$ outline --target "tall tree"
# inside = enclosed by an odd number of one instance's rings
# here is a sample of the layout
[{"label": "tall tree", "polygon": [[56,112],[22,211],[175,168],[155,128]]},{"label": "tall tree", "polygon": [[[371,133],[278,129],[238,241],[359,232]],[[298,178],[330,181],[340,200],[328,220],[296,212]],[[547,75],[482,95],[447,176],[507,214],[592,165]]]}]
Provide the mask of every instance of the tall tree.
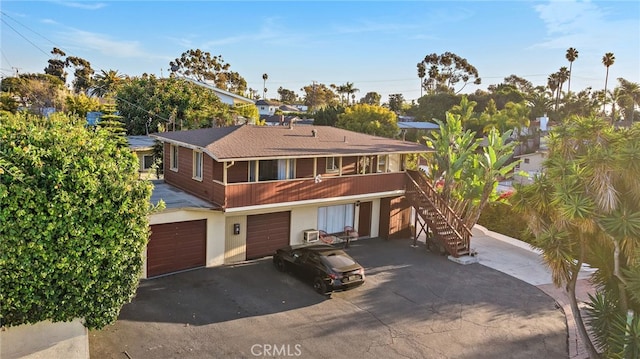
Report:
[{"label": "tall tree", "polygon": [[109,71],[101,70],[100,74],[95,75],[93,81],[93,87],[89,91],[89,95],[100,97],[104,97],[115,92],[126,76],[118,73],[118,70],[107,70]]},{"label": "tall tree", "polygon": [[573,313],[581,336],[592,358],[600,357],[586,329],[584,320],[576,299],[576,285],[581,267],[585,262],[597,271],[590,277],[597,289],[589,304],[591,329],[605,358],[636,358],[640,350],[640,292],[638,267],[640,243],[640,188],[637,179],[640,174],[640,149],[637,137],[640,133],[640,125],[628,129],[616,129],[599,117],[579,117],[575,116],[553,129],[548,142],[549,150],[543,173],[536,177],[533,184],[518,189],[513,199],[514,207],[528,216],[530,229],[536,238],[534,245],[542,250],[543,259],[551,271],[554,284],[566,288]]},{"label": "tall tree", "polygon": [[569,61],[570,65],[569,69],[568,88],[567,92],[570,92],[570,88],[572,72],[572,65],[574,61],[578,58],[578,50],[572,47],[568,48],[570,49],[567,49],[565,57]]},{"label": "tall tree", "polygon": [[[482,82],[476,68],[468,62],[468,60],[450,52],[446,52],[439,55],[435,53],[427,55],[422,62],[427,70],[428,78],[423,82],[423,86],[429,93],[446,92],[459,93],[467,84],[472,83],[478,85]],[[460,83],[463,85],[458,89],[454,88]]]},{"label": "tall tree", "polygon": [[45,74],[51,75],[56,77],[62,81],[62,83],[66,83],[66,79],[67,73],[65,72],[66,64],[63,58],[66,57],[66,53],[62,50],[58,48],[54,47],[51,53],[53,56],[53,58],[48,60],[49,65],[44,69]]},{"label": "tall tree", "polygon": [[336,94],[332,90],[324,84],[320,84],[313,82],[312,84],[305,86],[300,90],[304,92],[304,104],[310,108],[312,112],[318,108],[320,108],[329,105],[337,105]]},{"label": "tall tree", "polygon": [[569,78],[570,74],[567,68],[562,66],[556,74],[556,78],[558,85],[557,93],[556,98],[556,110],[557,110],[562,92],[562,88],[565,81],[566,82]]},{"label": "tall tree", "polygon": [[[343,85],[344,87],[344,92],[347,96],[347,106],[349,103],[349,97],[350,97],[354,98],[355,94],[355,92],[357,92],[360,90],[354,87],[354,83],[347,82],[347,83]],[[355,100],[353,100],[352,104],[355,104]]]},{"label": "tall tree", "polygon": [[92,86],[92,78],[94,71],[91,67],[90,63],[86,60],[78,57],[69,56],[66,60],[66,66],[74,68],[74,73],[73,88],[75,93],[86,93],[88,89]]},{"label": "tall tree", "polygon": [[617,101],[618,106],[622,111],[624,115],[625,120],[633,122],[637,106],[640,106],[640,84],[629,81],[623,78],[618,78],[619,85],[615,88],[619,93]]},{"label": "tall tree", "polygon": [[263,83],[263,99],[266,100],[266,94],[267,90],[266,85],[266,80],[268,79],[268,75],[269,74],[265,73],[262,75]]},{"label": "tall tree", "polygon": [[379,93],[375,92],[368,92],[364,97],[360,99],[360,103],[365,104],[380,106],[381,96]]},{"label": "tall tree", "polygon": [[606,68],[606,73],[604,91],[603,110],[603,114],[606,106],[607,98],[606,94],[607,88],[609,71],[609,67],[613,65],[615,61],[615,57],[613,53],[609,52],[603,56],[602,61],[603,64]]},{"label": "tall tree", "polygon": [[400,113],[402,109],[402,107],[404,103],[404,98],[402,94],[390,94],[389,97],[389,109],[394,112],[396,113]]},{"label": "tall tree", "polygon": [[423,95],[424,84],[424,80],[423,80],[426,75],[426,66],[424,62],[420,62],[417,64],[417,68],[418,76],[420,80],[420,97],[424,96]]},{"label": "tall tree", "polygon": [[210,81],[214,83],[216,87],[239,94],[243,94],[246,89],[246,81],[238,74],[230,70],[230,64],[225,62],[222,55],[212,56],[209,52],[205,52],[199,49],[192,49],[183,53],[180,58],[177,58],[169,63],[170,67],[170,73],[176,75],[180,75],[193,78],[198,81],[203,82]]},{"label": "tall tree", "polygon": [[298,101],[297,100],[297,96],[294,91],[287,89],[286,89],[281,86],[282,87],[279,87],[277,91],[280,96],[280,101],[286,104],[293,104]]}]

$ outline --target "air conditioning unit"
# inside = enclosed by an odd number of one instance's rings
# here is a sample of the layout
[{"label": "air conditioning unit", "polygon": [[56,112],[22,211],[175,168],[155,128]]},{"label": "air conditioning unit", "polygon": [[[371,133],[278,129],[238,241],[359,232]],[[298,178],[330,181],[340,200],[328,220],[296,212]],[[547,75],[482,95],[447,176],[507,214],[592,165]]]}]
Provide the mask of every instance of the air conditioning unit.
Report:
[{"label": "air conditioning unit", "polygon": [[317,230],[308,230],[304,231],[304,242],[306,243],[310,243],[319,241],[319,231]]}]

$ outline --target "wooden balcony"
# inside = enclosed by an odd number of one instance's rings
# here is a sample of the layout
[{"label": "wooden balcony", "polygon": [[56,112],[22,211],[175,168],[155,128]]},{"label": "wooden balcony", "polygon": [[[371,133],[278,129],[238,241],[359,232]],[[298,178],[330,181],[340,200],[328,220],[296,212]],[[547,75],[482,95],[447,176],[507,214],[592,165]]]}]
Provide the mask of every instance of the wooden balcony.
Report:
[{"label": "wooden balcony", "polygon": [[363,195],[374,193],[405,190],[406,174],[403,172],[387,173],[333,177],[323,177],[321,181],[317,183],[313,178],[292,180],[229,184],[224,185],[215,181],[213,195],[211,200],[225,208],[231,208],[260,205],[281,203],[350,196]]}]

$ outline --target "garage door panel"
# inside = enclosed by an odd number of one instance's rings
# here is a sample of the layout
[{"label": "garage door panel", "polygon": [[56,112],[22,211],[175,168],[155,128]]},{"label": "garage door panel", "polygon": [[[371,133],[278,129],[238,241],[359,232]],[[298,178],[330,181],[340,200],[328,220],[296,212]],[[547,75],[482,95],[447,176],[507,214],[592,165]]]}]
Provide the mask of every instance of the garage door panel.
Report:
[{"label": "garage door panel", "polygon": [[247,225],[246,258],[251,259],[273,255],[276,249],[286,246],[290,243],[289,239],[290,227],[290,212],[279,212],[259,215],[247,216]]},{"label": "garage door panel", "polygon": [[147,247],[147,276],[150,277],[197,267],[205,266],[206,260],[206,220],[198,220],[196,221],[189,221],[155,225],[151,226],[151,235],[149,243]]}]

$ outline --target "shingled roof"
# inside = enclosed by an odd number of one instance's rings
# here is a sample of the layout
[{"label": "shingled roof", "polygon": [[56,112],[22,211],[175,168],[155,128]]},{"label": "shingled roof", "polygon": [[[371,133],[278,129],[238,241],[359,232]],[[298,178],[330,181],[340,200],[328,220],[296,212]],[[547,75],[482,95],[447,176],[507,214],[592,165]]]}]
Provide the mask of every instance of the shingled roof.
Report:
[{"label": "shingled roof", "polygon": [[397,140],[369,135],[326,126],[300,126],[291,128],[282,126],[262,126],[245,125],[237,126],[157,133],[150,135],[161,141],[172,143],[191,148],[202,150],[218,161],[245,160],[265,158],[294,158],[324,156],[357,155],[369,155],[393,153],[417,153],[428,152],[426,146],[416,143]]}]

